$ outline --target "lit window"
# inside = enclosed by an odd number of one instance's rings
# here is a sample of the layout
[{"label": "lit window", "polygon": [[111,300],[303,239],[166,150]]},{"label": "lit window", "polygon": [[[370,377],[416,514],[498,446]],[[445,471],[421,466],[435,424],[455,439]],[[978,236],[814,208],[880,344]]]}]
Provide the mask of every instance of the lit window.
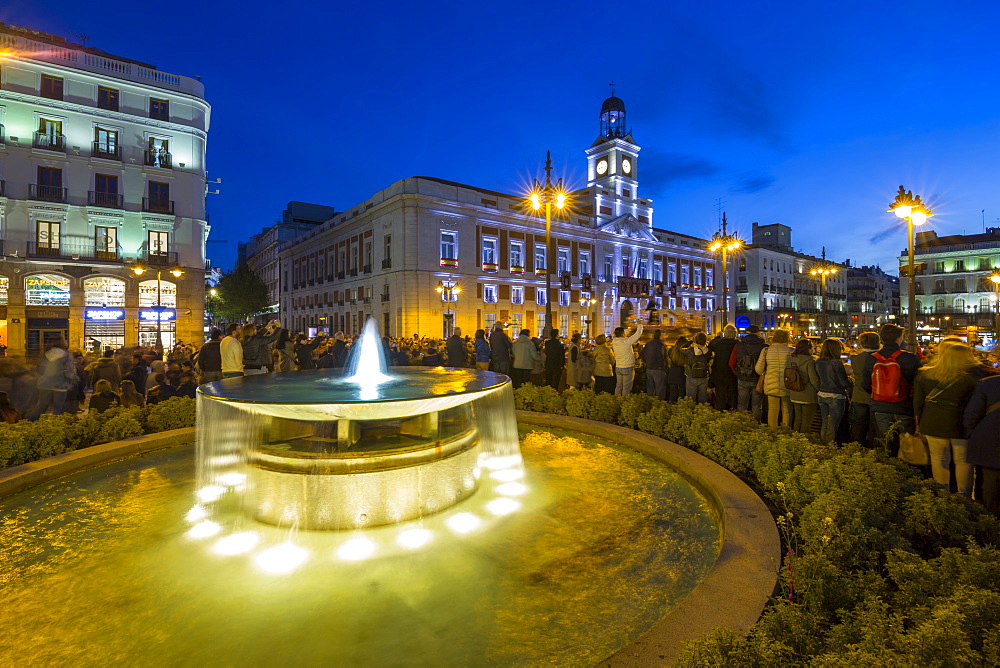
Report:
[{"label": "lit window", "polygon": [[497,285],[484,285],[483,287],[484,303],[497,303]]},{"label": "lit window", "polygon": [[570,301],[570,291],[559,290],[559,306],[568,306]]},{"label": "lit window", "polygon": [[457,260],[457,232],[449,230],[440,230],[440,256],[442,260]]},{"label": "lit window", "polygon": [[169,113],[169,101],[164,99],[150,98],[149,101],[149,118],[154,119],[168,121],[170,120]]},{"label": "lit window", "polygon": [[569,263],[569,249],[563,248],[559,248],[557,252],[558,253],[557,264],[557,271],[560,275],[563,272],[569,271],[570,268]]},{"label": "lit window", "polygon": [[497,247],[498,241],[494,238],[484,237],[482,240],[482,260],[483,265],[497,265]]},{"label": "lit window", "polygon": [[653,262],[653,281],[658,284],[662,283],[663,275],[663,269],[662,262]]},{"label": "lit window", "polygon": [[565,338],[569,335],[569,314],[560,314],[560,335]]},{"label": "lit window", "polygon": [[535,266],[536,272],[539,270],[543,270],[547,269],[546,264],[546,247],[538,244],[535,248]]},{"label": "lit window", "polygon": [[511,286],[511,304],[523,304],[524,294],[524,290],[523,286]]},{"label": "lit window", "polygon": [[541,305],[546,305],[546,292],[544,288],[536,288],[536,304]]},{"label": "lit window", "polygon": [[519,241],[510,241],[510,264],[513,269],[515,267],[523,269],[524,265],[523,250],[523,242]]},{"label": "lit window", "polygon": [[590,273],[590,251],[579,251],[579,272],[581,276],[583,276]]}]

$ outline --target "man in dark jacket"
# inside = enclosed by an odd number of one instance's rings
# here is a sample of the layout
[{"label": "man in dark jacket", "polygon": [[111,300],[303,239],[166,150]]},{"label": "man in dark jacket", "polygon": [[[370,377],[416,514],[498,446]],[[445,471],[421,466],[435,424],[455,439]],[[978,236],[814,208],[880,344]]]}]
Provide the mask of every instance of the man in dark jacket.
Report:
[{"label": "man in dark jacket", "polygon": [[733,348],[729,360],[729,365],[737,379],[738,409],[742,411],[751,410],[756,420],[761,420],[763,416],[763,394],[755,390],[759,375],[753,370],[761,353],[768,346],[763,338],[758,335],[759,329],[755,324],[746,328],[748,333],[741,338]]},{"label": "man in dark jacket", "polygon": [[903,432],[912,433],[916,432],[912,394],[912,387],[921,362],[915,354],[902,350],[900,342],[904,329],[888,322],[879,329],[879,337],[883,347],[865,360],[865,365],[860,377],[862,389],[867,393],[872,394],[872,377],[877,359],[876,355],[887,358],[898,352],[895,362],[899,365],[902,379],[908,391],[902,400],[894,402],[877,401],[872,397],[869,405],[877,436],[882,438],[896,421],[902,422]]},{"label": "man in dark jacket", "polygon": [[210,333],[210,340],[203,345],[196,355],[196,363],[201,372],[201,382],[205,383],[220,380],[222,380],[222,365],[220,343],[223,335],[222,331],[217,328],[213,328]]},{"label": "man in dark jacket", "polygon": [[978,382],[964,412],[964,428],[968,441],[967,460],[969,464],[982,467],[982,502],[989,511],[995,514],[1000,514],[1000,375],[983,379]]},{"label": "man in dark jacket", "polygon": [[499,322],[495,324],[492,332],[489,337],[489,343],[492,356],[490,364],[489,370],[507,375],[511,375],[511,362],[513,354],[513,345],[510,338],[503,330],[502,326]]},{"label": "man in dark jacket", "polygon": [[559,391],[560,382],[563,368],[565,364],[565,345],[558,339],[559,333],[558,329],[551,329],[550,337],[546,340],[544,345],[545,361],[545,370],[546,384]]},{"label": "man in dark jacket", "polygon": [[448,364],[451,367],[462,368],[466,367],[468,358],[465,342],[461,335],[461,328],[455,327],[451,336],[449,336],[446,342],[446,349]]},{"label": "man in dark jacket", "polygon": [[666,400],[666,376],[664,347],[661,337],[661,331],[657,328],[653,333],[653,338],[643,346],[640,356],[645,369],[646,379],[646,393],[662,400]]},{"label": "man in dark jacket", "polygon": [[146,386],[146,379],[148,372],[148,367],[141,353],[135,352],[132,356],[133,365],[129,371],[122,379],[125,380],[131,380],[140,393]]},{"label": "man in dark jacket", "polygon": [[346,366],[348,353],[347,347],[343,333],[337,331],[333,344],[327,347],[326,353],[330,358],[326,366],[317,368],[342,368]]},{"label": "man in dark jacket", "polygon": [[108,380],[112,387],[116,389],[120,386],[122,378],[121,371],[117,363],[114,359],[114,351],[109,348],[105,350],[102,358],[96,362],[86,367],[89,378],[88,383],[92,388],[99,380]]},{"label": "man in dark jacket", "polygon": [[720,410],[731,410],[737,408],[738,392],[738,385],[735,373],[728,363],[737,344],[737,329],[731,324],[727,324],[721,335],[713,339],[708,346],[713,355],[709,378],[709,384],[716,389],[716,396],[715,409]]}]

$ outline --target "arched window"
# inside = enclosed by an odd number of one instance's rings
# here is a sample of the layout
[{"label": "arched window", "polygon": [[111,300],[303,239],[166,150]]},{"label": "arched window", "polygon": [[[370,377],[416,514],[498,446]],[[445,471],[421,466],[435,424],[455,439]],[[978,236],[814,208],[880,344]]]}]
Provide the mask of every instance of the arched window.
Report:
[{"label": "arched window", "polygon": [[[156,279],[139,282],[139,307],[145,307],[156,306],[158,303],[158,290],[157,285],[158,283]],[[176,285],[170,282],[161,280],[159,283],[159,305],[170,308],[176,308]]]},{"label": "arched window", "polygon": [[923,311],[922,304],[920,300],[916,300],[915,303],[915,312],[919,314],[919,313],[923,313]]},{"label": "arched window", "polygon": [[108,277],[97,277],[84,280],[85,306],[92,307],[123,307],[125,303],[125,281]]},{"label": "arched window", "polygon": [[70,302],[70,280],[63,276],[52,274],[38,274],[25,277],[25,304],[31,306],[68,306]]},{"label": "arched window", "polygon": [[956,311],[965,311],[965,299],[960,297],[954,298],[953,306]]},{"label": "arched window", "polygon": [[935,311],[939,312],[945,310],[945,301],[942,297],[935,300]]}]

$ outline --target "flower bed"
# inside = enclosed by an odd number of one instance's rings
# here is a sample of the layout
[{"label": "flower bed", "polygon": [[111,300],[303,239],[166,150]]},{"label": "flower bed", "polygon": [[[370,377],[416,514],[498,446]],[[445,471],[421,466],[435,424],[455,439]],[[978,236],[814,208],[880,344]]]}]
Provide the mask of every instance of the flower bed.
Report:
[{"label": "flower bed", "polygon": [[153,433],[195,426],[195,400],[187,397],[175,397],[142,409],[116,407],[100,413],[89,413],[81,418],[74,415],[44,415],[35,422],[23,420],[13,425],[0,422],[0,469],[11,467],[91,446]]},{"label": "flower bed", "polygon": [[751,484],[770,505],[783,534],[785,557],[781,566],[780,589],[755,626],[745,635],[721,628],[688,645],[678,665],[994,665],[1000,663],[1000,522],[979,506],[947,492],[900,461],[853,444],[840,447],[820,445],[786,428],[772,429],[756,422],[748,413],[718,411],[685,399],[673,405],[641,394],[622,398],[572,390],[560,395],[550,388],[526,385],[515,391],[516,408],[598,420],[636,429],[685,445],[731,470]]}]

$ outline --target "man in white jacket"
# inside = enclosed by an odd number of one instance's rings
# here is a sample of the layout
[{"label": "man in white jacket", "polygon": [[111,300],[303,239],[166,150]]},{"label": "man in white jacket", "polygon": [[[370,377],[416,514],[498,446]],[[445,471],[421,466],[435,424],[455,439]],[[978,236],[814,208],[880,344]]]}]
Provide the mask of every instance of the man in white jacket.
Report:
[{"label": "man in white jacket", "polygon": [[635,358],[633,346],[639,339],[642,333],[642,329],[638,325],[629,337],[624,337],[625,327],[619,327],[614,330],[614,336],[610,345],[614,355],[616,382],[615,395],[626,396],[631,393],[634,379],[634,372]]}]

